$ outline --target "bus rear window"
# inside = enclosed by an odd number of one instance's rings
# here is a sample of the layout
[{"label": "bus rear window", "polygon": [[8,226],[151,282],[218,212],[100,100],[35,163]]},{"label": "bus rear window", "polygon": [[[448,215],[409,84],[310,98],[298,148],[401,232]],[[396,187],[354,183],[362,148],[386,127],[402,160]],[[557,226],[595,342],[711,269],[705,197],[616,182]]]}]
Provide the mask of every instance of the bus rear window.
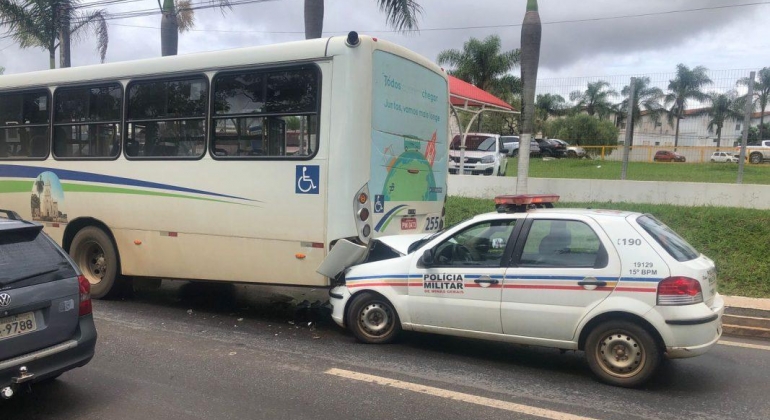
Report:
[{"label": "bus rear window", "polygon": [[650,215],[644,215],[637,218],[637,223],[648,233],[673,257],[680,262],[692,260],[699,256],[699,252],[666,225]]}]

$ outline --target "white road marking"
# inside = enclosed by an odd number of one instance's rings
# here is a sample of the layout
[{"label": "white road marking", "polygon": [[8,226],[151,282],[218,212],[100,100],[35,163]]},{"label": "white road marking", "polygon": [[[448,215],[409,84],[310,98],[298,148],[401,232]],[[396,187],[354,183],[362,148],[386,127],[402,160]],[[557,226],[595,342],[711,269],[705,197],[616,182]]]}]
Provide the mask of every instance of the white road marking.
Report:
[{"label": "white road marking", "polygon": [[544,418],[556,420],[594,420],[589,418],[551,410],[482,397],[428,386],[350,371],[333,368],[324,373],[344,378],[382,385],[448,399],[519,413]]},{"label": "white road marking", "polygon": [[718,344],[729,346],[739,347],[744,348],[760,350],[770,351],[770,345],[761,345],[745,343],[728,341],[720,340]]}]

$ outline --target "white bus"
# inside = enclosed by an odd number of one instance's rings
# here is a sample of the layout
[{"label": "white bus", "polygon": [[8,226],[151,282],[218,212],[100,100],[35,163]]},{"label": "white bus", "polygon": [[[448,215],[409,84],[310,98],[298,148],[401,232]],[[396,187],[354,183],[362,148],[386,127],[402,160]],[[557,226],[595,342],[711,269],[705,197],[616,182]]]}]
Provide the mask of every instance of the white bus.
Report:
[{"label": "white bus", "polygon": [[315,272],[338,239],[366,247],[371,237],[432,231],[442,227],[447,178],[448,86],[446,73],[429,60],[392,43],[351,33],[348,37],[336,37],[267,46],[12,75],[0,76],[0,207],[45,224],[45,231],[71,254],[91,283],[95,298],[115,293],[124,279],[135,277],[318,286],[328,285],[331,279]]}]

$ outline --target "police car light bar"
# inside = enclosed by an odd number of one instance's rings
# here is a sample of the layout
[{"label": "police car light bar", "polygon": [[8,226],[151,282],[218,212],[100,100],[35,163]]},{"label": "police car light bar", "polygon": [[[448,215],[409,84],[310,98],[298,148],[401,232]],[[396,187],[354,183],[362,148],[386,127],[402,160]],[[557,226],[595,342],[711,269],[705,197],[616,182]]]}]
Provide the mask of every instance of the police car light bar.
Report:
[{"label": "police car light bar", "polygon": [[495,197],[495,204],[498,212],[520,212],[525,211],[530,208],[553,208],[553,203],[558,202],[560,196],[551,194],[522,194],[520,195],[503,195]]}]

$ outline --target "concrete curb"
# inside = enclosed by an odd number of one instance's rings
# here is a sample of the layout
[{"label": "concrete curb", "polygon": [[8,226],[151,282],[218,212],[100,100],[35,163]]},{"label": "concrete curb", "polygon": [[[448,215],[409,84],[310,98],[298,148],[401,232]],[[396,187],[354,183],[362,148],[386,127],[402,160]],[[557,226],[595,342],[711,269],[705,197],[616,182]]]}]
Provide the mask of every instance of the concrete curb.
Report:
[{"label": "concrete curb", "polygon": [[725,314],[723,318],[723,331],[724,335],[766,339],[770,339],[770,299],[763,299],[753,298],[724,296],[725,302]]}]

